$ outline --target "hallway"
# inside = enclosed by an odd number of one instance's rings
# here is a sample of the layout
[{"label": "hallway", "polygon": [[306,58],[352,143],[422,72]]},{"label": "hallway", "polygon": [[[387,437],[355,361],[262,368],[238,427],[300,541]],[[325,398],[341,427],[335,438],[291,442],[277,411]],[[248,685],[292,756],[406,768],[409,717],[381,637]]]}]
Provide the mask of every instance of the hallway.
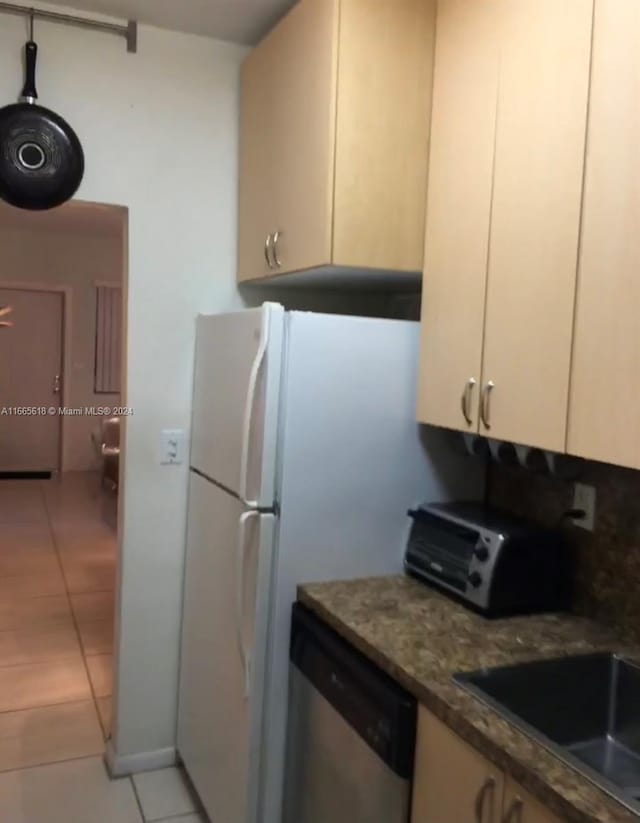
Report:
[{"label": "hallway", "polygon": [[167,768],[118,780],[109,780],[102,758],[109,729],[111,709],[114,601],[116,566],[116,499],[111,493],[102,491],[98,473],[71,473],[54,480],[0,480],[0,810],[0,820],[12,823],[136,823],[165,820],[175,823],[205,823],[181,769]]},{"label": "hallway", "polygon": [[45,764],[102,753],[109,728],[111,708],[114,600],[116,558],[115,497],[102,491],[97,473],[78,473],[51,480],[0,480],[0,771]]}]

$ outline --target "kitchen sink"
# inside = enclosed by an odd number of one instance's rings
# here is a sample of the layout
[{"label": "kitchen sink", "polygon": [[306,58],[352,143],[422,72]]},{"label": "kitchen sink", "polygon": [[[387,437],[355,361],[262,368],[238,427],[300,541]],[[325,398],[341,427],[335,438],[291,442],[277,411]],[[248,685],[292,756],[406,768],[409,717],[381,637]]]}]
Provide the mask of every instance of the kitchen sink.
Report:
[{"label": "kitchen sink", "polygon": [[534,662],[455,675],[455,681],[582,774],[636,813],[640,812],[640,667],[614,654],[600,653]]}]

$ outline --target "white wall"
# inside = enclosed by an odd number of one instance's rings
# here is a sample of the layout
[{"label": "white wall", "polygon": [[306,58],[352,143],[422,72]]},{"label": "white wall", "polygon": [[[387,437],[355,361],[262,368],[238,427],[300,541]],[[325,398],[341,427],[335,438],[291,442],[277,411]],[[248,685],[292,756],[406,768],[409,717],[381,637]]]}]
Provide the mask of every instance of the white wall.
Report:
[{"label": "white wall", "polygon": [[[140,27],[138,55],[127,54],[124,41],[110,35],[36,21],[36,36],[40,49],[38,89],[41,103],[59,111],[72,123],[84,144],[87,173],[78,196],[83,199],[126,205],[130,211],[129,238],[128,351],[127,402],[135,411],[127,426],[122,542],[119,669],[117,676],[118,716],[114,745],[119,756],[164,749],[174,746],[186,500],[186,467],[160,467],[158,460],[159,431],[164,427],[189,428],[195,313],[219,310],[239,303],[234,283],[236,232],[236,163],[238,100],[238,69],[244,49],[212,40]],[[0,18],[0,102],[13,102],[22,87],[21,52],[26,30],[23,19],[2,14]]]},{"label": "white wall", "polygon": [[[31,219],[18,219],[14,214],[9,221],[3,208],[0,212],[0,285],[8,281],[13,284],[26,283],[68,287],[71,296],[70,307],[71,322],[70,337],[71,350],[67,359],[69,368],[64,375],[66,404],[74,408],[120,405],[119,395],[94,393],[94,370],[96,319],[96,281],[121,285],[123,272],[122,241],[115,233],[99,235],[65,229],[44,228]],[[63,463],[64,471],[84,471],[98,467],[97,454],[91,440],[91,433],[99,428],[99,419],[88,416],[63,418]]]}]

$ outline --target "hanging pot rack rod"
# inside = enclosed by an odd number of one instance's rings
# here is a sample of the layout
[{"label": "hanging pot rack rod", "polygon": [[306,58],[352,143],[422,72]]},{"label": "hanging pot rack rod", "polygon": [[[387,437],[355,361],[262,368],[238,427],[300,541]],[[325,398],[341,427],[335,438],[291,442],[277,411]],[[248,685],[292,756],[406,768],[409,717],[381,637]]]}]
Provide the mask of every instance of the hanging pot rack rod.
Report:
[{"label": "hanging pot rack rod", "polygon": [[22,15],[29,18],[46,20],[116,34],[125,38],[128,52],[137,53],[137,21],[129,20],[126,25],[94,20],[84,17],[23,6],[7,2],[0,2],[0,12]]}]

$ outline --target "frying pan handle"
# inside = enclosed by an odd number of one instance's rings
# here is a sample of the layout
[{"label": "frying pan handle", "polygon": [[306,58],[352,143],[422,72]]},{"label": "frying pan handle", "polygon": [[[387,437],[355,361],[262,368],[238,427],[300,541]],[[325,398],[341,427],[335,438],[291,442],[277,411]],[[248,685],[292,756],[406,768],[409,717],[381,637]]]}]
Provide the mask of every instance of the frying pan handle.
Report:
[{"label": "frying pan handle", "polygon": [[32,102],[36,100],[38,96],[36,88],[36,75],[37,45],[33,40],[29,40],[25,45],[25,82],[21,97],[28,102]]}]

